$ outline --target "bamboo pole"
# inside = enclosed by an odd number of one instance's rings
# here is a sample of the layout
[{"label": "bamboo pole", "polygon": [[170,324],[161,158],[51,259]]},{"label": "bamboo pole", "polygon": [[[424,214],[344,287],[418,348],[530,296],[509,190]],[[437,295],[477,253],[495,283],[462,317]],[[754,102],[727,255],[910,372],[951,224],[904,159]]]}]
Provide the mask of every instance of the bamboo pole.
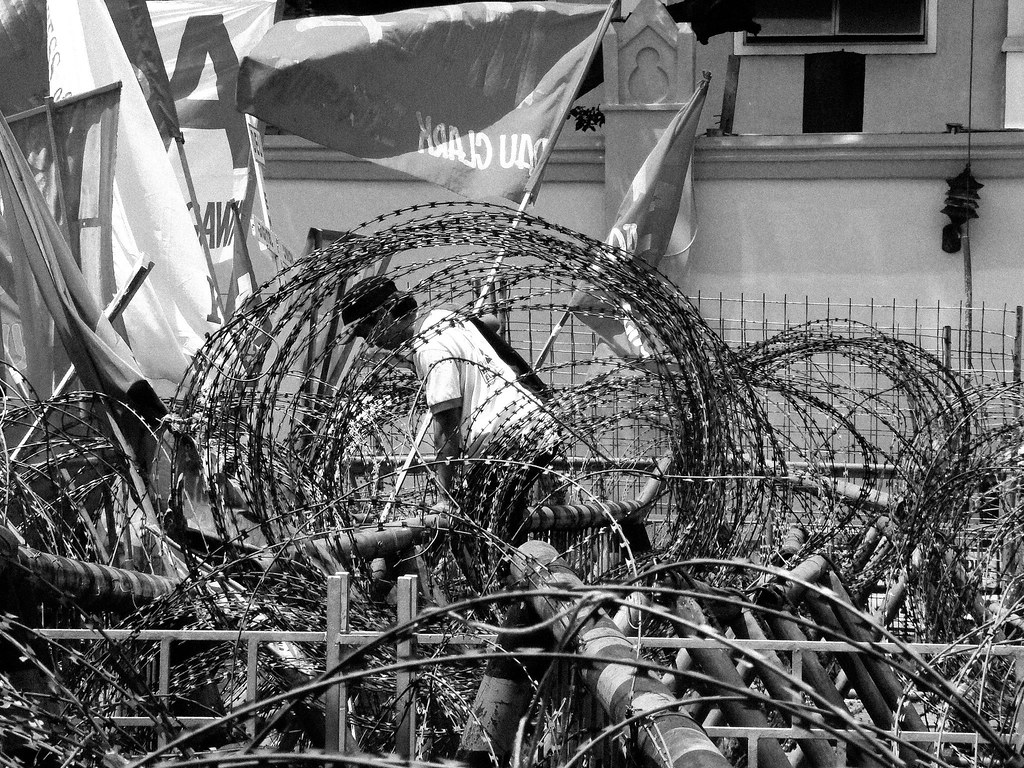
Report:
[{"label": "bamboo pole", "polygon": [[45,599],[51,590],[85,607],[115,611],[131,611],[175,590],[178,585],[177,580],[131,570],[77,560],[46,553],[19,544],[14,534],[0,526],[0,571],[8,578],[27,577],[42,583],[48,589],[40,594]]},{"label": "bamboo pole", "polygon": [[[552,595],[531,597],[527,602],[542,620],[546,621],[557,642],[575,648],[578,654],[590,663],[581,666],[581,676],[593,695],[600,703],[614,724],[650,712],[637,721],[637,745],[649,764],[675,768],[728,768],[729,764],[712,741],[693,719],[678,710],[678,701],[663,683],[653,679],[635,665],[638,653],[636,647],[627,640],[603,611],[590,608],[586,599]],[[548,543],[530,540],[522,545],[514,556],[511,570],[513,579],[520,586],[539,591],[587,590],[583,583]]]},{"label": "bamboo pole", "polygon": [[[903,689],[891,667],[880,663],[876,658],[864,658],[864,665],[886,703],[892,711],[898,713],[908,729],[916,731],[928,731],[928,727],[914,705],[903,697]],[[876,630],[859,614],[838,604],[832,607],[836,615],[846,632],[854,641],[866,643],[876,640]],[[828,584],[842,602],[851,603],[851,598],[844,585],[835,572],[831,569],[827,575]]]},{"label": "bamboo pole", "polygon": [[[803,708],[803,696],[780,671],[786,669],[778,654],[771,650],[762,650],[746,657],[750,662],[769,695],[773,699],[786,702],[797,708]],[[836,755],[830,746],[821,739],[808,737],[804,738],[797,737],[797,742],[804,758],[815,768],[831,768],[837,765]],[[743,608],[739,622],[738,632],[753,640],[764,641],[768,639],[753,612],[748,608]],[[807,717],[809,725],[821,725],[820,717]]]},{"label": "bamboo pole", "polygon": [[550,650],[550,635],[541,631],[525,632],[515,631],[527,628],[535,619],[531,611],[522,603],[513,606],[503,624],[504,632],[498,634],[495,650],[505,652],[503,656],[492,657],[489,661],[461,737],[458,758],[473,766],[503,765],[508,763],[515,746],[516,737],[522,717],[527,713],[533,692],[533,681],[539,679],[550,665],[549,660],[532,658],[525,653],[531,649]]},{"label": "bamboo pole", "polygon": [[[708,684],[709,692],[720,697],[717,707],[732,726],[763,729],[770,727],[765,713],[748,698],[736,692],[746,688],[749,681],[744,681],[726,650],[722,648],[704,646],[689,648],[690,655],[705,675],[722,685]],[[707,618],[694,598],[682,597],[676,600],[673,612],[681,621],[675,623],[676,630],[686,637],[700,637],[695,628],[708,624]],[[757,758],[759,768],[791,768],[791,764],[777,739],[761,738],[757,740]]]}]

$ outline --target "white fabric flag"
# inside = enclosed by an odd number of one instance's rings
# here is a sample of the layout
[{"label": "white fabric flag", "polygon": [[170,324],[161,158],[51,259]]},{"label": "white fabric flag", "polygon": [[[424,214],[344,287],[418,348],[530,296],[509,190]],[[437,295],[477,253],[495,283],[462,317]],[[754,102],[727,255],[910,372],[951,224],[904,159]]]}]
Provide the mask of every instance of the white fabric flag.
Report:
[{"label": "white fabric flag", "polygon": [[[249,140],[245,116],[236,109],[235,92],[240,62],[273,25],[277,0],[155,0],[147,3],[154,30],[166,68],[185,143],[189,167],[199,203],[200,215],[223,291],[235,252],[235,228],[229,201],[244,201],[248,184]],[[252,238],[249,251],[261,279],[266,279],[276,271],[272,256]]]},{"label": "white fabric flag", "polygon": [[206,261],[165,149],[138,82],[102,0],[47,0],[47,24],[51,95],[58,100],[118,81],[122,83],[114,182],[113,247],[115,276],[119,287],[130,278],[136,264],[144,257],[155,262],[153,271],[124,314],[129,343],[144,373],[163,395],[170,394],[181,380],[192,354],[199,348],[206,333],[216,330],[219,322]]}]

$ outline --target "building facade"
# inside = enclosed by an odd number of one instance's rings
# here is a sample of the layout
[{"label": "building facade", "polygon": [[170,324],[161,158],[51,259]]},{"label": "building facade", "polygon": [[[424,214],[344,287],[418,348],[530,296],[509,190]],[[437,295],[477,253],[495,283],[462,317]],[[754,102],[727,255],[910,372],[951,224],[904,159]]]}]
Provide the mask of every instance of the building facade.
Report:
[{"label": "building facade", "polygon": [[[691,93],[704,70],[713,75],[694,158],[694,193],[698,231],[688,257],[675,260],[669,274],[688,294],[803,298],[812,302],[955,304],[971,299],[975,305],[1022,305],[1024,206],[1024,0],[907,0],[851,3],[846,0],[760,0],[762,35],[722,34],[701,46],[685,25],[674,25],[654,0],[626,0],[627,20],[614,23],[604,43],[605,83],[582,100],[601,107],[607,121],[598,131],[563,131],[532,212],[602,239],[624,190],[663,127]],[[456,198],[452,193],[289,136],[270,136],[267,141],[267,183],[275,230],[298,251],[309,227],[345,229],[400,206]],[[981,185],[977,216],[963,228],[966,247],[950,254],[941,248],[947,181],[968,165]]]}]

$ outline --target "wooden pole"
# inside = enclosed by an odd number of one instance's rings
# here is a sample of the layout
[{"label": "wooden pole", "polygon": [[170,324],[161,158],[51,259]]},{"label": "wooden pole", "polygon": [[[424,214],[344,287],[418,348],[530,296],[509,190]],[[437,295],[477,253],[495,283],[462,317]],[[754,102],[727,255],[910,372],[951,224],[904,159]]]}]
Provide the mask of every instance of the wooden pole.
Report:
[{"label": "wooden pole", "polygon": [[[340,635],[349,632],[349,595],[350,575],[346,572],[340,572],[327,579],[326,669],[331,670],[336,668],[341,658]],[[347,687],[343,682],[326,691],[324,698],[325,704],[325,730],[326,736],[325,751],[345,754],[347,747]]]},{"label": "wooden pole", "polygon": [[[411,760],[416,754],[416,740],[417,732],[415,691],[417,676],[413,670],[407,668],[396,673],[395,726],[396,741],[395,748],[398,755]],[[412,622],[418,613],[417,598],[417,578],[413,576],[401,576],[398,581],[397,621],[399,626]],[[399,663],[414,660],[416,653],[416,637],[410,634],[397,644],[396,659]]]}]

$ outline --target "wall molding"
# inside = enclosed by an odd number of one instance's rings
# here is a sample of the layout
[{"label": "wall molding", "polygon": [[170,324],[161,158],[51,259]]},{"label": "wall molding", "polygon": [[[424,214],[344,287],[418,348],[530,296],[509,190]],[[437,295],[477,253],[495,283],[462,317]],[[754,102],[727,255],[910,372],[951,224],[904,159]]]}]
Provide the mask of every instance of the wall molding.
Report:
[{"label": "wall molding", "polygon": [[[696,179],[848,179],[941,178],[958,173],[966,162],[970,136],[972,172],[981,180],[996,178],[1024,178],[1024,130],[1009,130],[973,133],[881,134],[812,134],[779,136],[747,135],[697,138],[694,173]],[[344,181],[409,182],[409,176],[290,135],[269,135],[265,141],[268,179]],[[604,183],[604,136],[600,134],[576,134],[554,150],[544,180],[560,182]]]},{"label": "wall molding", "polygon": [[1024,131],[1008,130],[976,133],[878,134],[812,134],[777,136],[755,135],[713,137],[700,137],[696,144],[694,175],[696,179],[848,179],[939,178],[958,173],[967,161],[969,136],[972,171],[977,178],[1024,178]]}]

